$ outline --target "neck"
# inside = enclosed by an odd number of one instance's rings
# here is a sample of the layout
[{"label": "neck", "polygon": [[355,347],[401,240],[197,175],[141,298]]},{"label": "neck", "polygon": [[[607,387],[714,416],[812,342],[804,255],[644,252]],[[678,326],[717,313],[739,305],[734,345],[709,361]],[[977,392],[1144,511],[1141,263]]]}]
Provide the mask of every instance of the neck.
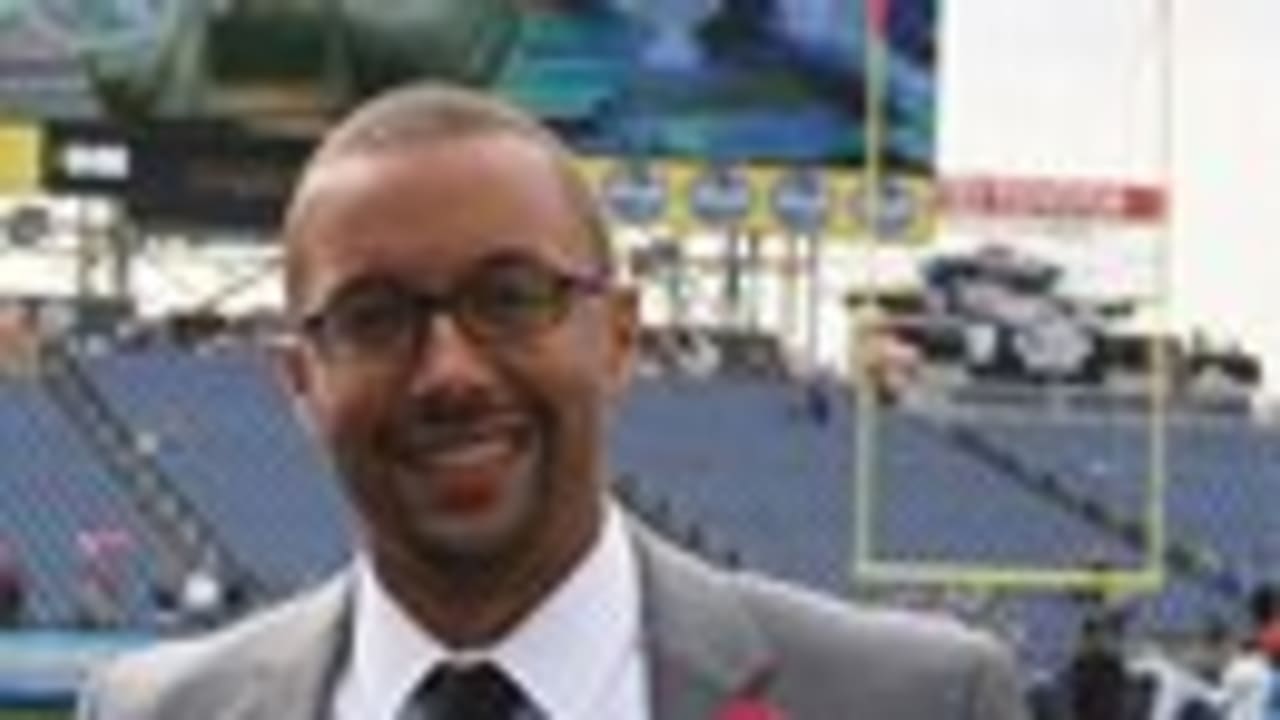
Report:
[{"label": "neck", "polygon": [[511,631],[552,593],[573,571],[591,550],[603,526],[603,503],[598,501],[594,512],[579,513],[576,521],[562,520],[550,533],[541,528],[535,537],[506,554],[442,561],[390,552],[378,547],[373,550],[374,567],[385,586],[417,623],[454,649],[492,645]]}]

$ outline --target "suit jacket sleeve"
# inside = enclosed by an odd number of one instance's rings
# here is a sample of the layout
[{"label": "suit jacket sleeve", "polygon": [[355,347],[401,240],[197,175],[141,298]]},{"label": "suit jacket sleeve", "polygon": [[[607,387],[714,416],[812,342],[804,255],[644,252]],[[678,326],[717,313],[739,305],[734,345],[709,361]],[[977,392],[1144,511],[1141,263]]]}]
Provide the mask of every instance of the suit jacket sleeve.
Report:
[{"label": "suit jacket sleeve", "polygon": [[973,720],[1023,720],[1027,717],[1028,709],[1019,686],[1017,673],[1010,657],[1003,649],[991,642],[981,651],[975,664],[973,685],[972,704],[969,716]]}]

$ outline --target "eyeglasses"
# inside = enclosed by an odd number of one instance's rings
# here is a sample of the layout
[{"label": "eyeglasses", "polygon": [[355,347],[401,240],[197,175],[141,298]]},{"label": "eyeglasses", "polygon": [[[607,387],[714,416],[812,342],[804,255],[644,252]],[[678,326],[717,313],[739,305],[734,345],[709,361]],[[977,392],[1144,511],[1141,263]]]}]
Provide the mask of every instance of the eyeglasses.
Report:
[{"label": "eyeglasses", "polygon": [[557,269],[524,257],[502,257],[480,264],[446,293],[422,292],[385,278],[368,278],[340,290],[318,310],[303,317],[300,325],[302,332],[327,359],[338,360],[404,359],[421,347],[434,315],[446,311],[470,339],[490,345],[518,341],[546,332],[564,320],[576,296],[602,293],[608,286],[604,273],[582,274]]}]

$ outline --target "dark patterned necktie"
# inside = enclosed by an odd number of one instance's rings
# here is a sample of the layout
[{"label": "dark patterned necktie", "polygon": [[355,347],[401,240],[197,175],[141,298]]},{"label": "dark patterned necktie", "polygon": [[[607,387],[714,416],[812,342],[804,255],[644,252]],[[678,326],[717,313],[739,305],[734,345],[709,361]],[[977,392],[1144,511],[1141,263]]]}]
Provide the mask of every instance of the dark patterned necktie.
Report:
[{"label": "dark patterned necktie", "polygon": [[432,672],[416,693],[416,703],[427,720],[518,720],[530,716],[530,705],[519,688],[494,664],[486,662],[467,666],[442,665]]}]

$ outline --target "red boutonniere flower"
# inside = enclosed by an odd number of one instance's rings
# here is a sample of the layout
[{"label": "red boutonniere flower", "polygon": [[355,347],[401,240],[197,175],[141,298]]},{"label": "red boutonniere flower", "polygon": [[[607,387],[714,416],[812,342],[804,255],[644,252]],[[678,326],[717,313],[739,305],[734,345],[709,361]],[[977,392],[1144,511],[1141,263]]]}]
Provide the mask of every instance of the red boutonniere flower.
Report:
[{"label": "red boutonniere flower", "polygon": [[736,698],[720,708],[715,720],[786,720],[786,717],[779,708],[765,700],[754,698]]},{"label": "red boutonniere flower", "polygon": [[774,668],[770,665],[765,665],[741,687],[739,693],[719,709],[714,720],[787,720],[787,717],[781,709],[767,700],[764,696],[774,674]]}]

